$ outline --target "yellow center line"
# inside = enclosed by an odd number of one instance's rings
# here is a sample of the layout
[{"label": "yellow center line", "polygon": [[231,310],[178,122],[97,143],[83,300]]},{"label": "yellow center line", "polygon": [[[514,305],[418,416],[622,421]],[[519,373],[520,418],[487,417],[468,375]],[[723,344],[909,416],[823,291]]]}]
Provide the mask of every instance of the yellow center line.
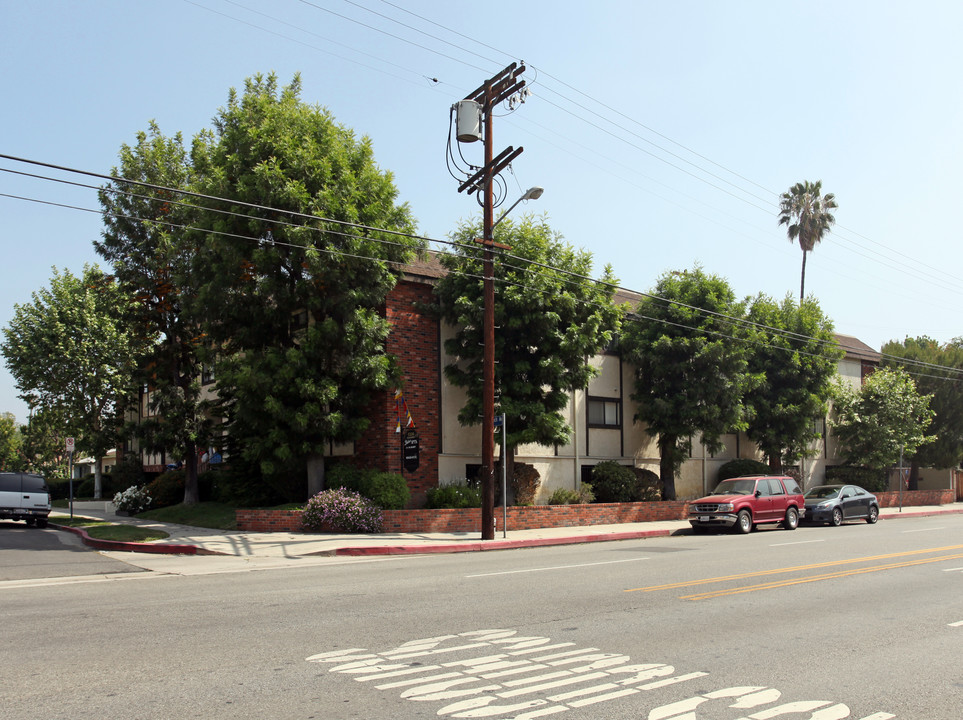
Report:
[{"label": "yellow center line", "polygon": [[767,570],[696,580],[646,587],[626,589],[625,592],[647,592],[714,583],[802,571],[865,562],[870,562],[923,554],[963,549],[963,545],[952,545],[943,547],[856,558]]},{"label": "yellow center line", "polygon": [[714,591],[684,596],[679,599],[698,600],[708,599],[769,589],[779,588],[799,584],[821,581],[886,570],[913,566],[962,558],[963,554],[920,559],[910,561],[864,568],[858,568],[827,574],[795,579],[790,579],[731,589]]}]

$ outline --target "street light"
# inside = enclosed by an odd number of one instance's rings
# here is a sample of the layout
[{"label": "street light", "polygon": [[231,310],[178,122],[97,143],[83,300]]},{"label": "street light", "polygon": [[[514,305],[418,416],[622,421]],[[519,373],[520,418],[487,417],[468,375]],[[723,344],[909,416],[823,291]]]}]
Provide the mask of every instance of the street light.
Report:
[{"label": "street light", "polygon": [[539,186],[534,186],[528,190],[506,210],[501,215],[492,225],[492,230],[520,203],[523,201],[536,200],[541,197],[545,189]]}]

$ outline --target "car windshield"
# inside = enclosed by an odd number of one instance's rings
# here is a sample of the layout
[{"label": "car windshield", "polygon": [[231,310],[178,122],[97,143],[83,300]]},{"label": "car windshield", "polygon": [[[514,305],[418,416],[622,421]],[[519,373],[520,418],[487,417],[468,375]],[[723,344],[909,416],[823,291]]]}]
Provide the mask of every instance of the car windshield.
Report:
[{"label": "car windshield", "polygon": [[755,479],[735,479],[733,480],[726,480],[719,483],[716,488],[712,491],[711,495],[744,495],[753,494],[755,487]]},{"label": "car windshield", "polygon": [[806,498],[815,499],[829,499],[836,498],[841,488],[824,486],[825,487],[816,487],[809,490],[805,495]]}]

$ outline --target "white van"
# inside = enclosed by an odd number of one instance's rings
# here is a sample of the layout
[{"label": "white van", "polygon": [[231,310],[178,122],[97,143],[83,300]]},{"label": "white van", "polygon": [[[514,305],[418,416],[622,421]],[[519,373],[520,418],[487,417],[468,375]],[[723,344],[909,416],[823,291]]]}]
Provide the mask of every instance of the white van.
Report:
[{"label": "white van", "polygon": [[29,526],[46,527],[51,505],[48,488],[43,477],[34,474],[24,473],[2,472],[0,476],[0,519],[24,520]]}]

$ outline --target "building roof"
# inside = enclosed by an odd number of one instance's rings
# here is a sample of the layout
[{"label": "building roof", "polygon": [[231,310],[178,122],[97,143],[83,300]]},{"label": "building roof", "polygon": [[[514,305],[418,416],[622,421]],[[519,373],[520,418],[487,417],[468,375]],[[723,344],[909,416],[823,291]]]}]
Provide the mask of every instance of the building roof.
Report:
[{"label": "building roof", "polygon": [[[403,270],[405,276],[412,280],[436,280],[443,277],[447,274],[447,270],[441,265],[438,251],[429,251],[424,255],[406,264]],[[881,354],[865,343],[853,336],[835,333],[835,340],[845,352],[846,359],[871,362],[877,364],[881,363]],[[629,303],[634,306],[643,296],[639,293],[619,287],[615,292],[613,300],[617,304]]]},{"label": "building roof", "polygon": [[882,357],[880,353],[853,336],[836,333],[835,336],[837,342],[846,353],[845,357],[848,359],[872,362],[878,364],[880,363]]}]

